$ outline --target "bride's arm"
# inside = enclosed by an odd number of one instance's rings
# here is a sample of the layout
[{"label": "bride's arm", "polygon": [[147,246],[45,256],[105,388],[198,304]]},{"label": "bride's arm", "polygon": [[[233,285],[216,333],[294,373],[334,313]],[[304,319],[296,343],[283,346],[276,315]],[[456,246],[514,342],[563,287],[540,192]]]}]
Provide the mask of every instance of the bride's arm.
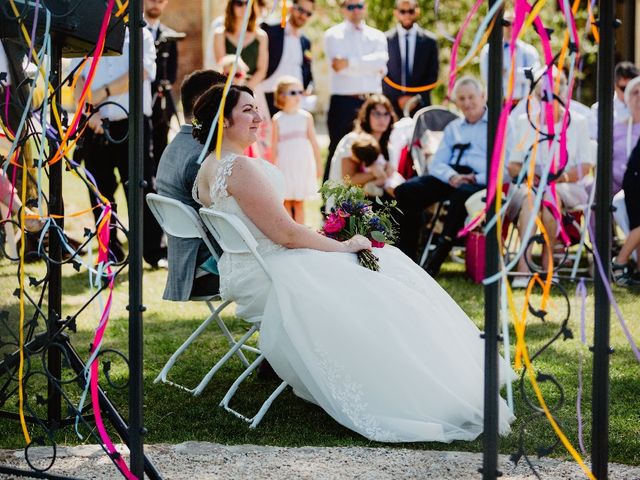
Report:
[{"label": "bride's arm", "polygon": [[287,213],[273,188],[255,160],[244,157],[238,157],[234,163],[233,171],[227,182],[227,192],[234,197],[243,211],[256,226],[273,242],[289,248],[306,248],[330,252],[355,252],[372,247],[369,240],[359,235],[345,242],[339,242],[317,233],[302,225],[296,223]]}]

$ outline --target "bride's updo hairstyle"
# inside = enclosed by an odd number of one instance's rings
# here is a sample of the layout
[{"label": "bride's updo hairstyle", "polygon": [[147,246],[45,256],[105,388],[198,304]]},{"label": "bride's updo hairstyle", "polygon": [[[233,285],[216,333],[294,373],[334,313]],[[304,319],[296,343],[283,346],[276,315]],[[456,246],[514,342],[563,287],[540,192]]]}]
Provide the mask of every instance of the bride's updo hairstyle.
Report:
[{"label": "bride's updo hairstyle", "polygon": [[[204,145],[206,141],[213,122],[222,100],[224,89],[224,84],[215,84],[204,92],[196,101],[193,109],[192,134],[194,138]],[[237,104],[242,92],[246,92],[253,97],[253,91],[248,87],[240,85],[232,85],[227,95],[224,108],[224,119],[230,124],[232,124],[231,113]],[[208,153],[215,149],[218,127],[217,122],[214,126],[213,139],[208,148]]]}]

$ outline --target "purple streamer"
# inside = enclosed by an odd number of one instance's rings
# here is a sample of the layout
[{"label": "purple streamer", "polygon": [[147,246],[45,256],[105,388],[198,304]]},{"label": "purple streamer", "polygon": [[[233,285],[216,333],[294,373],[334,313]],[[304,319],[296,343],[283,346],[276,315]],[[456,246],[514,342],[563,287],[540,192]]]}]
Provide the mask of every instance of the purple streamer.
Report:
[{"label": "purple streamer", "polygon": [[39,1],[41,0],[36,0],[35,7],[33,24],[30,38],[31,40],[31,44],[32,48],[29,51],[29,62],[33,57],[34,59],[33,54],[35,50],[35,44],[36,44],[35,40],[36,28],[38,20],[39,8]]},{"label": "purple streamer", "polygon": [[[618,318],[623,331],[629,343],[638,362],[640,362],[640,351],[635,343],[613,294],[608,277],[605,273],[599,253],[594,241],[593,246],[593,253],[598,269],[599,274],[602,280],[609,299],[611,304],[614,308],[615,313]],[[590,238],[595,238],[591,225],[588,225]]]},{"label": "purple streamer", "polygon": [[[578,440],[581,451],[584,455],[588,455],[584,444],[583,427],[582,408],[581,408],[583,389],[583,352],[581,348],[579,354],[578,377],[578,387],[576,403],[578,434]],[[581,314],[580,327],[580,337],[582,345],[586,346],[586,311],[587,291],[583,277],[576,288],[576,298],[580,298],[580,310]]]}]

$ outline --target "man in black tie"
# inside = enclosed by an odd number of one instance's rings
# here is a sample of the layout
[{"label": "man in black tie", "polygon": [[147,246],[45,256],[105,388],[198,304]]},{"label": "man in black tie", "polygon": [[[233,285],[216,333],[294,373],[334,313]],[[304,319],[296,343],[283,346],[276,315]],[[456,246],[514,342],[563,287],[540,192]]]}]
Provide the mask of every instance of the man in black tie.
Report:
[{"label": "man in black tie", "polygon": [[176,32],[160,22],[160,17],[168,4],[168,0],[144,0],[144,16],[148,28],[151,32],[156,46],[156,77],[151,86],[153,98],[152,129],[152,135],[153,155],[156,165],[167,145],[170,122],[171,117],[176,114],[175,105],[171,96],[171,86],[176,80],[177,74],[178,54],[176,40],[185,36],[183,33]]},{"label": "man in black tie", "polygon": [[[387,66],[389,79],[399,85],[411,87],[419,87],[429,85],[437,81],[439,68],[438,49],[436,41],[431,35],[417,25],[416,21],[420,13],[416,0],[396,0],[394,11],[394,15],[398,22],[396,27],[386,32],[388,46],[389,58]],[[406,103],[416,93],[404,92],[391,86],[383,81],[382,87],[384,93],[391,101],[399,117],[403,117],[403,109]],[[420,92],[420,100],[413,109],[411,113],[420,108],[431,104],[430,91]]]}]

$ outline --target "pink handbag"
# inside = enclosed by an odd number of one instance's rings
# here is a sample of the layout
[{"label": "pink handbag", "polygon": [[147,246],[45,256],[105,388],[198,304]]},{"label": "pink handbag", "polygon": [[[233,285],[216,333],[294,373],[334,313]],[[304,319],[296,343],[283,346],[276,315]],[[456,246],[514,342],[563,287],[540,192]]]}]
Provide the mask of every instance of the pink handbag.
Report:
[{"label": "pink handbag", "polygon": [[472,231],[467,235],[466,242],[465,266],[467,275],[476,283],[481,283],[485,276],[485,235],[481,232]]}]

